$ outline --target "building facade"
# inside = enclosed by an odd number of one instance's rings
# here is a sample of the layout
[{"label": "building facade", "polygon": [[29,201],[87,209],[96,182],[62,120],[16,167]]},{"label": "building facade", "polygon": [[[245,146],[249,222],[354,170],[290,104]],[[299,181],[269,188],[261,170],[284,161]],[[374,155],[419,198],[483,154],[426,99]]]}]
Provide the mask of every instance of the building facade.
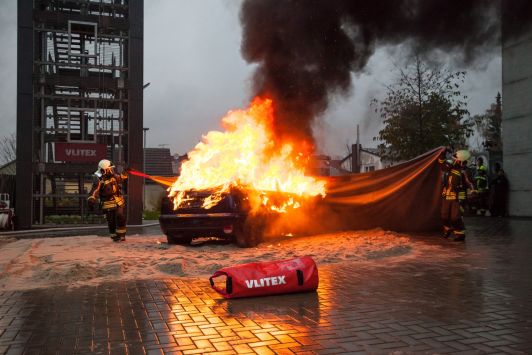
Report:
[{"label": "building facade", "polygon": [[391,166],[391,162],[384,160],[381,156],[378,148],[365,148],[358,144],[353,144],[351,147],[351,153],[346,157],[340,161],[342,169],[357,173],[364,173],[382,169]]},{"label": "building facade", "polygon": [[[86,198],[92,184],[93,174],[100,159],[108,158],[120,167],[126,166],[143,170],[143,0],[18,0],[17,138],[17,162],[16,205],[17,225],[19,229],[48,223],[60,216],[80,216],[75,220],[81,223],[94,222],[86,206]],[[142,178],[131,177],[125,190],[128,201],[128,223],[139,224],[142,220]]]},{"label": "building facade", "polygon": [[510,182],[509,211],[510,215],[517,216],[532,216],[532,179],[529,172],[532,167],[532,140],[530,136],[532,128],[532,29],[519,37],[512,36],[504,36],[502,46],[502,74],[503,96],[503,119],[502,124],[503,146],[503,155],[504,169]]},{"label": "building facade", "polygon": [[[174,160],[168,148],[145,148],[145,172],[149,175],[167,177],[177,177],[173,170],[173,162]],[[145,211],[160,211],[162,198],[167,194],[168,196],[167,187],[148,179],[145,180],[144,195],[144,207]]]}]

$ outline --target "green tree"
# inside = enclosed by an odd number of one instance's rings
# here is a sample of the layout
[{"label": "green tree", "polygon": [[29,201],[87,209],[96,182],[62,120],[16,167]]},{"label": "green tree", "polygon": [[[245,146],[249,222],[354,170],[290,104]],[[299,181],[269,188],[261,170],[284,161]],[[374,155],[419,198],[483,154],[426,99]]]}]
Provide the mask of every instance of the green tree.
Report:
[{"label": "green tree", "polygon": [[374,99],[372,104],[383,121],[384,127],[374,139],[381,142],[379,148],[383,157],[392,161],[407,160],[439,146],[465,147],[467,138],[472,134],[472,123],[467,119],[468,113],[466,101],[467,97],[460,92],[460,87],[463,83],[466,73],[462,71],[458,72],[452,72],[442,67],[431,67],[416,56],[413,64],[403,69],[399,69],[399,78],[395,83],[387,87],[387,97],[381,101]]},{"label": "green tree", "polygon": [[476,115],[472,118],[477,132],[482,140],[481,144],[486,149],[499,151],[502,150],[503,144],[501,135],[502,109],[501,94],[498,92],[495,102],[491,104],[489,109],[487,109],[483,115]]}]

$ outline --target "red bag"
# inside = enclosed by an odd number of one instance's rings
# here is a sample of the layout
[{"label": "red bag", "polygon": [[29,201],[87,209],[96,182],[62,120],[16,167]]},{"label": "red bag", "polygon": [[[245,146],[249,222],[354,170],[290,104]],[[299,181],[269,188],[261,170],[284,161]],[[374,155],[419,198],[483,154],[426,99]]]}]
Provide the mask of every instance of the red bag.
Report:
[{"label": "red bag", "polygon": [[[289,293],[312,291],[317,289],[319,281],[317,268],[315,263],[309,256],[287,260],[245,264],[223,268],[215,272],[209,279],[212,287],[225,298],[233,298],[259,296]],[[216,286],[213,279],[220,276],[226,276],[226,285],[225,289]]]}]

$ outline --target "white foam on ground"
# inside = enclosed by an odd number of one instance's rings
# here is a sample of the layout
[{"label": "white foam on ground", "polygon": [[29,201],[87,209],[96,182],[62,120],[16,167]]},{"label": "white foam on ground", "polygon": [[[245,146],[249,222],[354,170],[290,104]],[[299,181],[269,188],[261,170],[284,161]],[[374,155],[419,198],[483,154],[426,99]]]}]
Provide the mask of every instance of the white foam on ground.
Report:
[{"label": "white foam on ground", "polygon": [[110,238],[91,235],[83,236],[16,240],[0,244],[0,290],[19,290],[64,285],[74,286],[93,285],[106,281],[156,279],[171,277],[208,276],[221,267],[244,263],[285,259],[308,255],[314,258],[318,265],[355,261],[365,262],[402,259],[411,255],[416,244],[406,235],[376,229],[367,231],[353,231],[302,237],[288,237],[281,240],[262,243],[257,248],[242,249],[232,245],[209,244],[198,246],[167,245],[165,236],[128,236],[126,243],[113,243]]}]

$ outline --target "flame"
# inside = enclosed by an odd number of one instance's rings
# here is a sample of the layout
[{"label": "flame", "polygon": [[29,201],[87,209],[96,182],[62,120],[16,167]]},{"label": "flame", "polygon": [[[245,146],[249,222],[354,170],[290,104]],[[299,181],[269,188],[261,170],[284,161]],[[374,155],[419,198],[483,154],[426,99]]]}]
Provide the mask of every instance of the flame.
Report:
[{"label": "flame", "polygon": [[304,164],[305,154],[296,150],[291,142],[274,143],[272,134],[273,114],[273,104],[271,99],[255,98],[248,109],[229,111],[222,121],[224,131],[211,131],[205,135],[200,143],[188,154],[189,159],[182,164],[180,176],[169,189],[169,196],[174,200],[174,210],[191,200],[189,195],[190,191],[209,191],[209,196],[204,199],[202,207],[208,209],[216,205],[222,198],[224,194],[235,188],[245,193],[253,209],[264,206],[270,210],[282,213],[291,208],[298,208],[304,199],[320,195],[325,197],[325,182],[305,174]]}]

